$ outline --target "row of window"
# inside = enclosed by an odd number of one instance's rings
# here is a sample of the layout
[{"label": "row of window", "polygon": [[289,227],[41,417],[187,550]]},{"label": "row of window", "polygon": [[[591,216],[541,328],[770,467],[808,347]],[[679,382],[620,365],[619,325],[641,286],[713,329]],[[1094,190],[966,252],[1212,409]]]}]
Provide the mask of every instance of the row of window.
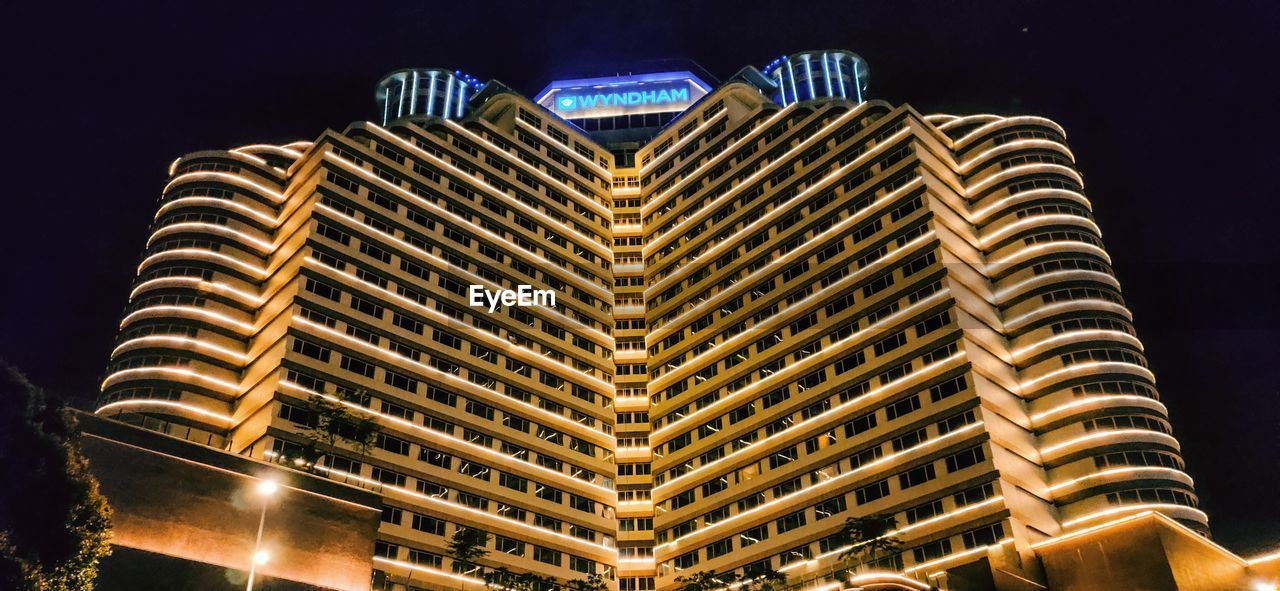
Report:
[{"label": "row of window", "polygon": [[[698,564],[701,559],[712,560],[729,554],[735,550],[748,547],[768,539],[771,533],[767,523],[733,535],[719,539],[701,548],[677,556],[661,565],[664,572],[687,570]],[[981,526],[961,532],[959,536],[964,550],[993,545],[1004,539],[1005,531],[1001,522]],[[937,559],[952,553],[952,538],[944,538],[916,546],[908,550],[917,564]],[[808,561],[814,558],[813,543],[809,542],[786,550],[766,560],[773,566],[782,567],[798,561]],[[956,508],[979,501],[990,496],[992,484],[988,483],[954,495]],[[806,524],[806,511],[799,511],[775,520],[773,530],[778,536]],[[817,554],[823,555],[843,550],[847,543],[847,539],[838,533],[817,540]],[[831,515],[822,513],[821,504],[814,507],[816,519],[824,519]],[[935,499],[926,504],[930,507],[941,505],[941,499]]]}]

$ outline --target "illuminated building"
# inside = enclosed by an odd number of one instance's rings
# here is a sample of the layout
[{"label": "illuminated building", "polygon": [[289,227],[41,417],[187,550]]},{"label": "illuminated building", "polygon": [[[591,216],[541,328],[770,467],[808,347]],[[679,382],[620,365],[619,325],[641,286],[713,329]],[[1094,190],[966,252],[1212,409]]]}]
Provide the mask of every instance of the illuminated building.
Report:
[{"label": "illuminated building", "polygon": [[[893,515],[903,550],[872,565],[921,584],[960,588],[1010,587],[1015,579],[1044,580],[1036,546],[1071,532],[1153,509],[1199,533],[1208,531],[1117,283],[1062,128],[1040,116],[930,115],[867,97],[868,65],[849,51],[795,53],[713,85],[691,71],[557,81],[530,100],[504,86],[445,69],[400,69],[378,84],[376,117],[306,142],[193,153],[175,160],[106,377],[99,412],[259,459],[316,462],[315,472],[382,493],[386,507],[374,558],[376,588],[479,586],[477,572],[460,572],[446,555],[446,540],[461,526],[492,534],[484,564],[574,580],[598,572],[624,591],[671,589],[680,573],[780,570],[793,582],[829,585],[846,549],[835,536],[848,516]],[[510,306],[492,314],[467,302],[471,284],[489,290],[527,285],[556,292],[555,308]],[[309,451],[319,401],[378,424],[368,447],[347,431]]]}]

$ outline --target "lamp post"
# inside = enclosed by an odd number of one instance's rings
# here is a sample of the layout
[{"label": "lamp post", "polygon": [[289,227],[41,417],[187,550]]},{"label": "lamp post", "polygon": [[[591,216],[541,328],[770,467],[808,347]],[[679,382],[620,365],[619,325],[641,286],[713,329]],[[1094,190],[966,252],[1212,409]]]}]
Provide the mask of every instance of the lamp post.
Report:
[{"label": "lamp post", "polygon": [[262,498],[262,504],[253,553],[248,573],[246,591],[252,591],[256,568],[260,564],[265,564],[269,559],[269,554],[260,547],[263,533],[267,508],[269,499],[278,491],[278,484],[271,480],[261,480],[257,486],[257,492]]}]

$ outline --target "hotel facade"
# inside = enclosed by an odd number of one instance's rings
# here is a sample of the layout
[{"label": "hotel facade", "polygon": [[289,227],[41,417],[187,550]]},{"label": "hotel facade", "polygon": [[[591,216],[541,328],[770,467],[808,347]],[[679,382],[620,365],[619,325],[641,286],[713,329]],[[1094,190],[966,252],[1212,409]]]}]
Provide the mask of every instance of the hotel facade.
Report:
[{"label": "hotel facade", "polygon": [[[868,64],[850,51],[797,52],[715,83],[688,70],[554,82],[533,98],[449,69],[417,68],[392,72],[377,85],[374,117],[309,141],[196,152],[173,161],[104,381],[96,413],[250,458],[279,463],[380,494],[383,506],[373,554],[373,589],[479,589],[485,572],[501,568],[573,581],[600,573],[611,590],[665,591],[693,572],[785,573],[790,585],[812,588],[1045,589],[1042,550],[1106,524],[1154,511],[1182,530],[1209,533],[1200,509],[1061,126],[1039,116],[929,115],[868,97]],[[850,562],[840,533],[847,517],[892,516],[899,551]],[[451,561],[448,542],[463,527],[488,532],[487,553],[475,566]],[[552,293],[534,305],[477,306],[473,291]]]}]

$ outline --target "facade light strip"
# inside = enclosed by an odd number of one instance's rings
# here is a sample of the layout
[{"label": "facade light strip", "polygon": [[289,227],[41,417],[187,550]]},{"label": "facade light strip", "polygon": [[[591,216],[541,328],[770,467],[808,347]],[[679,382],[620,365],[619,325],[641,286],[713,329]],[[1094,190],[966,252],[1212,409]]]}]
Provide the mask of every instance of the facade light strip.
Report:
[{"label": "facade light strip", "polygon": [[470,388],[481,388],[485,391],[502,397],[501,401],[514,403],[539,415],[555,419],[563,425],[570,426],[578,433],[589,433],[595,438],[606,441],[610,450],[615,446],[614,437],[592,429],[571,419],[525,402],[503,395],[499,392],[486,388],[455,375],[443,371],[431,366],[380,348],[370,343],[318,323],[313,322],[296,315],[293,320],[301,325],[326,334],[332,338],[346,342],[389,359],[404,366],[411,366],[414,370],[441,380],[452,381]]},{"label": "facade light strip", "polygon": [[1185,478],[1189,485],[1193,483],[1191,477],[1183,471],[1160,466],[1142,466],[1110,469],[1098,471],[1055,484],[1049,487],[1049,491],[1054,492],[1089,480],[1125,474],[1134,474],[1144,472],[1163,472],[1181,478]]},{"label": "facade light strip", "polygon": [[309,395],[314,395],[376,418],[425,435],[448,445],[459,446],[508,462],[522,469],[531,469],[537,472],[553,476],[563,480],[562,484],[568,484],[576,487],[585,485],[609,497],[616,502],[616,491],[590,482],[575,478],[570,475],[507,455],[493,449],[438,431],[432,430],[421,425],[344,400],[337,397],[307,388],[287,380],[280,380],[280,384],[290,389]]},{"label": "facade light strip", "polygon": [[[794,165],[793,158],[820,140],[826,142],[826,131],[844,123],[855,115],[861,113],[861,109],[851,109],[814,132],[807,138],[743,179],[729,190],[704,203],[695,211],[676,224],[669,230],[651,237],[641,249],[646,257],[662,244],[662,239],[679,231],[693,219],[696,213],[710,210],[726,199],[736,196],[757,179],[770,175],[786,161]],[[880,142],[870,150],[844,166],[837,169],[806,189],[802,194],[809,193],[814,187],[828,183],[838,175],[865,161],[869,157],[879,153],[883,148],[910,132],[910,128],[904,128]],[[711,165],[710,161],[699,169],[707,169]],[[699,173],[691,173],[691,178]],[[800,194],[791,198],[798,198]]]},{"label": "facade light strip", "polygon": [[[454,273],[467,277],[472,283],[487,286],[491,285],[500,289],[505,286],[492,283],[488,280],[480,277],[467,270],[455,267],[447,261],[430,252],[417,247],[390,234],[386,234],[370,229],[385,240],[393,243],[398,247],[408,250],[439,265],[449,269]],[[571,325],[577,330],[590,333],[607,343],[611,341],[612,337],[597,329],[552,308],[543,308],[546,314],[556,317]],[[355,224],[359,224],[362,229],[369,227],[343,213],[318,203],[315,208],[325,210],[335,217],[347,220]]]},{"label": "facade light strip", "polygon": [[492,521],[514,525],[534,532],[538,535],[551,536],[575,543],[609,555],[616,555],[616,549],[561,533],[538,527],[534,525],[473,508],[469,506],[428,495],[340,470],[322,466],[315,467],[327,473],[354,480],[369,485],[378,486],[416,500],[422,500],[443,506],[448,513],[458,511]]},{"label": "facade light strip", "polygon": [[[731,239],[746,234],[778,217],[784,209],[783,205],[795,202],[830,186],[846,172],[878,154],[888,146],[910,133],[910,128],[904,128],[884,140],[867,152],[845,165],[837,168],[760,217],[700,254],[698,258],[711,258],[735,242]],[[775,165],[785,161],[796,151],[806,147],[808,143],[821,136],[821,131],[790,150],[769,165],[760,169],[742,181],[732,189],[701,206],[698,212],[711,210],[721,200],[737,194],[739,189],[750,184],[755,177],[772,172]],[[877,200],[869,207],[841,221],[840,225],[847,225],[849,219],[861,219],[869,216],[874,206],[909,190],[914,190],[922,180],[918,175],[911,181]],[[642,252],[652,253],[651,246],[656,246],[658,241],[679,231],[696,216],[690,215],[664,233],[652,237],[644,246]],[[656,292],[661,290],[678,275],[673,271],[654,284],[645,287],[645,292]],[[831,123],[837,123],[855,112],[851,111]]]},{"label": "facade light strip", "polygon": [[1154,406],[1167,414],[1167,407],[1159,401],[1145,396],[1135,395],[1117,394],[1119,395],[1097,395],[1080,398],[1031,415],[1030,420],[1034,426],[1039,426],[1048,417],[1082,407],[1091,406],[1095,404],[1102,405],[1113,402],[1124,404],[1129,403],[1140,406]]},{"label": "facade light strip", "polygon": [[258,296],[223,283],[215,281],[208,281],[198,277],[182,276],[171,276],[152,279],[138,283],[130,293],[129,299],[133,300],[141,293],[152,288],[166,287],[170,284],[177,284],[188,283],[193,284],[188,288],[203,292],[219,292],[230,294],[232,298],[247,306],[256,307],[263,303],[264,299]]},{"label": "facade light strip", "polygon": [[152,373],[166,374],[188,378],[218,386],[223,389],[229,394],[236,394],[239,388],[238,384],[202,374],[194,370],[183,367],[157,366],[146,366],[125,369],[118,371],[107,376],[102,383],[100,389],[104,390],[108,387],[136,375]]},{"label": "facade light strip", "polygon": [[[601,174],[607,180],[612,181],[613,177],[612,172],[602,167],[594,161],[580,154],[574,150],[568,150],[567,153],[572,158],[586,164],[589,168]],[[560,143],[537,127],[521,119],[517,118],[516,123],[525,128],[531,131],[548,141],[553,141],[556,143]]]},{"label": "facade light strip", "polygon": [[[466,228],[473,235],[483,236],[500,244],[508,244],[508,239],[497,235],[485,228],[415,194],[387,181],[331,152],[327,152],[324,157],[338,164],[344,168],[361,175],[385,188],[389,189],[419,206],[452,220],[454,225]],[[612,301],[613,294],[595,282],[577,275],[566,269],[561,269],[563,273],[573,281],[580,281],[583,286],[605,301]],[[519,249],[522,257],[530,259],[534,264],[545,267],[553,264],[541,255]],[[573,230],[569,230],[584,238],[588,238]]]},{"label": "facade light strip", "polygon": [[125,326],[146,313],[152,313],[145,316],[157,315],[163,312],[172,313],[193,314],[213,319],[249,333],[256,330],[254,325],[240,321],[220,313],[194,306],[172,305],[158,305],[141,308],[131,313],[121,321],[120,326]]},{"label": "facade light strip", "polygon": [[1038,353],[1046,349],[1050,349],[1056,346],[1082,340],[1086,340],[1106,338],[1123,341],[1136,347],[1141,350],[1143,348],[1139,339],[1126,332],[1108,329],[1085,329],[1064,332],[1035,342],[1011,351],[1009,351],[1015,362],[1025,361],[1033,352]]},{"label": "facade light strip", "polygon": [[213,344],[202,340],[184,337],[161,335],[148,335],[127,340],[119,344],[112,352],[110,356],[112,358],[127,350],[141,348],[153,343],[160,345],[164,344],[179,345],[188,345],[196,349],[203,349],[233,358],[236,362],[243,363],[247,358],[246,354]]},{"label": "facade light strip", "polygon": [[1105,310],[1117,313],[1131,320],[1132,314],[1122,305],[1108,300],[1093,298],[1083,298],[1040,306],[1035,309],[1010,319],[1005,320],[1005,328],[1007,332],[1016,332],[1024,325],[1034,320],[1069,310],[1077,309],[1086,304]]},{"label": "facade light strip", "polygon": [[[694,179],[699,178],[702,172],[721,163],[735,153],[739,147],[749,141],[754,141],[777,121],[795,110],[794,105],[788,106],[784,107],[763,120],[755,124],[747,134],[723,148],[719,153],[687,175],[672,183],[671,187],[658,194],[649,196],[641,206],[641,215],[647,215],[669,196]],[[675,154],[669,150],[659,157],[651,161],[647,167],[651,167],[664,159],[669,154]]]},{"label": "facade light strip", "polygon": [[1058,380],[1081,373],[1086,370],[1126,369],[1144,376],[1154,383],[1156,377],[1145,367],[1133,363],[1121,361],[1095,361],[1065,366],[1048,372],[1042,375],[1020,382],[1020,386],[1024,391],[1031,390],[1048,380]]},{"label": "facade light strip", "polygon": [[145,257],[136,269],[140,275],[143,270],[159,260],[175,258],[179,259],[190,258],[211,260],[252,273],[260,280],[265,278],[268,274],[267,269],[254,266],[237,258],[218,252],[201,248],[189,247],[191,248],[179,248],[157,252]]},{"label": "facade light strip", "polygon": [[285,200],[285,196],[277,190],[271,188],[238,175],[217,171],[189,171],[172,178],[160,192],[167,193],[176,184],[183,183],[194,180],[204,180],[211,179],[251,189],[258,192],[279,204]]},{"label": "facade light strip", "polygon": [[989,234],[979,236],[979,246],[986,249],[1008,235],[1015,233],[1021,229],[1029,226],[1044,225],[1065,225],[1052,222],[1067,222],[1071,225],[1084,226],[1094,231],[1098,236],[1102,236],[1102,232],[1095,222],[1087,218],[1073,214],[1040,214],[1022,218],[1016,221],[1001,226]]},{"label": "facade light strip", "polygon": [[[483,188],[496,197],[540,220],[545,224],[551,225],[568,234],[576,235],[586,242],[598,255],[611,260],[613,251],[596,240],[553,218],[522,201],[463,171],[445,160],[418,147],[412,143],[380,127],[370,127],[382,135],[420,154],[427,159],[450,170],[454,173]],[[391,186],[401,194],[414,197],[422,203],[431,203],[412,193],[390,183],[360,168],[367,175]],[[431,204],[438,209],[439,205]]]},{"label": "facade light strip", "polygon": [[[980,502],[962,507],[952,512],[939,515],[894,530],[874,539],[896,536],[920,528],[944,522],[974,511],[1003,501],[1003,496],[998,495]],[[844,546],[816,556],[812,561],[817,561],[841,554],[853,548],[868,544],[875,540],[870,540]],[[784,567],[778,570],[786,571],[791,569]],[[805,563],[798,563],[791,568]]]},{"label": "facade light strip", "polygon": [[[660,548],[674,545],[683,539],[712,530],[765,510],[780,504],[785,504],[793,498],[803,495],[811,495],[814,491],[830,487],[834,484],[848,479],[852,476],[875,472],[874,468],[882,468],[900,458],[916,456],[925,448],[941,447],[937,444],[958,439],[983,425],[982,420],[962,427],[912,448],[894,452],[803,489],[768,501],[745,511],[740,512],[690,533],[658,546]],[[659,487],[654,487],[655,495]]]},{"label": "facade light strip", "polygon": [[976,166],[996,155],[1014,151],[1025,148],[1050,148],[1065,153],[1074,163],[1076,159],[1073,153],[1068,147],[1057,141],[1039,138],[1029,138],[1011,141],[988,149],[958,164],[957,173],[966,174]]},{"label": "facade light strip", "polygon": [[196,204],[221,207],[235,210],[263,223],[273,229],[278,225],[279,220],[275,217],[234,201],[214,197],[200,196],[192,196],[176,197],[168,201],[160,207],[154,219],[158,219],[169,210],[189,204]]},{"label": "facade light strip", "polygon": [[1080,203],[1087,208],[1092,209],[1092,203],[1086,196],[1073,190],[1057,188],[1039,188],[1020,192],[1000,198],[979,209],[968,212],[965,219],[974,225],[980,225],[986,222],[989,216],[1007,206],[1008,202],[1029,201],[1044,196],[1064,196]]},{"label": "facade light strip", "polygon": [[[905,185],[873,202],[870,206],[836,223],[806,242],[810,246],[816,245],[820,237],[837,232],[869,217],[876,207],[897,198],[900,194],[916,189],[923,181],[919,176]],[[719,292],[713,296],[678,314],[673,318],[653,328],[648,337],[652,340],[658,340],[673,330],[667,327],[681,324],[685,319],[695,316],[698,311],[706,308],[721,299],[728,299],[726,295],[735,291],[731,288]],[[791,261],[797,259],[801,250],[796,250],[770,262],[764,267],[746,275],[736,285],[750,285],[754,279],[763,275],[772,268],[780,266],[783,260]],[[778,208],[749,224],[733,235],[748,234],[769,222],[774,222],[774,214],[782,209]],[[933,229],[898,248],[893,252],[907,252],[909,245],[915,246],[936,236]],[[729,238],[708,248],[699,258],[712,258],[718,256],[723,246],[732,242]],[[659,293],[667,287],[667,282],[680,275],[673,273],[647,288],[645,292]],[[850,275],[865,274],[862,269]]]},{"label": "facade light strip", "polygon": [[[541,370],[548,364],[552,367],[571,372],[576,376],[586,379],[609,392],[614,391],[615,385],[576,368],[540,354],[526,347],[514,343],[482,330],[475,331],[488,345],[500,347],[507,351],[521,352],[524,361],[530,362]],[[346,279],[359,283],[361,287],[374,290],[383,296],[406,305],[443,323],[454,322],[453,318],[435,309],[423,305],[414,300],[372,284],[366,283],[353,274],[324,265],[317,260],[308,256],[305,261],[318,265],[327,272],[343,276]]]},{"label": "facade light strip", "polygon": [[[769,387],[792,375],[810,369],[817,361],[830,359],[845,351],[843,346],[858,339],[864,338],[871,333],[861,330],[832,344],[830,349],[811,357],[815,363],[800,365],[792,364],[764,379],[755,381],[741,389],[732,392],[721,398],[650,433],[651,437],[657,438],[663,433],[718,408],[722,407],[746,394]],[[876,324],[900,318],[930,305],[936,300],[950,295],[949,291],[944,289],[886,317]],[[900,379],[878,387],[868,393],[876,393],[918,374],[923,374],[926,370],[965,357],[962,351],[926,366]]]},{"label": "facade light strip", "polygon": [[134,406],[153,406],[178,409],[205,417],[216,419],[231,425],[235,420],[230,416],[204,409],[193,405],[167,400],[133,399],[113,402],[100,406],[93,414],[100,414],[109,409]]},{"label": "facade light strip", "polygon": [[1073,519],[1067,520],[1062,523],[1062,527],[1069,527],[1083,523],[1118,514],[1138,510],[1143,511],[1174,510],[1189,511],[1207,522],[1207,515],[1198,509],[1185,505],[1170,503],[1141,503],[1121,505],[1110,508],[1093,512]]},{"label": "facade light strip", "polygon": [[1053,128],[1062,136],[1066,136],[1065,130],[1055,122],[1043,117],[1026,115],[1010,117],[1005,117],[997,115],[971,115],[961,119],[992,117],[998,118],[971,131],[959,139],[955,140],[953,150],[960,152],[970,143],[995,128],[1002,126],[1012,126],[1020,124],[1026,124],[1041,125]]},{"label": "facade light strip", "polygon": [[1053,455],[1062,450],[1085,443],[1128,436],[1150,436],[1168,441],[1173,448],[1178,449],[1177,439],[1162,432],[1144,429],[1119,429],[1093,433],[1072,439],[1068,441],[1042,448],[1039,453],[1043,456]]},{"label": "facade light strip", "polygon": [[274,251],[276,245],[246,233],[226,226],[204,222],[179,222],[165,225],[156,230],[147,241],[146,246],[150,247],[155,239],[165,234],[186,230],[196,230],[238,238],[257,248],[264,256]]},{"label": "facade light strip", "polygon": [[1074,279],[1091,279],[1099,283],[1105,283],[1119,290],[1119,284],[1115,277],[1107,273],[1090,269],[1061,269],[1029,277],[1013,284],[1001,287],[992,294],[995,306],[1001,306],[1008,303],[1030,288],[1061,284]]}]

